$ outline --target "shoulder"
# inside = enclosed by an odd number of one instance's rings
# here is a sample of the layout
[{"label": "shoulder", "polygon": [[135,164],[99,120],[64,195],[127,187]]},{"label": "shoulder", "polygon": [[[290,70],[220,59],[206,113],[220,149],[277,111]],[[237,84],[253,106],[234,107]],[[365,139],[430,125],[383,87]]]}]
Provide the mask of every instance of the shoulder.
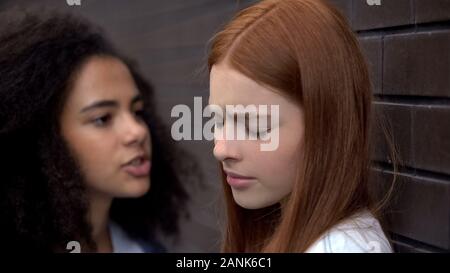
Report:
[{"label": "shoulder", "polygon": [[391,253],[392,249],[389,242],[384,233],[378,220],[369,212],[365,211],[354,216],[338,224],[327,232],[309,248],[306,252],[313,253]]}]

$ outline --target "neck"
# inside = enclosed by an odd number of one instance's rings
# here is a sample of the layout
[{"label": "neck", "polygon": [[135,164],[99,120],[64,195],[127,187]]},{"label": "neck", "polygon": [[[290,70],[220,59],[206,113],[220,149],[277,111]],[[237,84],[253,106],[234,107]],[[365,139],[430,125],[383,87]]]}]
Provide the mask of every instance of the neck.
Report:
[{"label": "neck", "polygon": [[92,227],[92,237],[97,246],[97,252],[113,252],[112,245],[108,227],[109,217],[109,213],[112,201],[111,197],[100,193],[92,192],[90,194],[90,203],[89,220]]}]

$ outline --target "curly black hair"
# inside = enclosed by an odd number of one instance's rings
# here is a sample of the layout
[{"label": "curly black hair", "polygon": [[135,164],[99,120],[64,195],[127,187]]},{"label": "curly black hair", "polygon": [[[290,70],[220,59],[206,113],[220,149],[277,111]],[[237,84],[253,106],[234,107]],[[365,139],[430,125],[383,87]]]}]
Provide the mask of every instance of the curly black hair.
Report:
[{"label": "curly black hair", "polygon": [[5,18],[0,33],[0,216],[0,245],[10,251],[40,251],[51,252],[64,250],[67,241],[82,240],[95,250],[95,244],[91,236],[91,227],[86,217],[88,208],[82,173],[61,135],[58,120],[74,74],[91,57],[99,55],[119,58],[128,66],[145,102],[145,119],[152,135],[152,153],[151,190],[141,198],[114,199],[109,216],[132,236],[139,239],[153,240],[159,232],[169,235],[179,233],[178,221],[181,216],[187,216],[186,203],[189,197],[182,183],[201,176],[196,165],[185,151],[176,146],[165,127],[156,114],[152,86],[139,74],[135,64],[117,52],[105,38],[102,31],[84,20],[74,16],[52,12],[45,15],[26,12]]}]

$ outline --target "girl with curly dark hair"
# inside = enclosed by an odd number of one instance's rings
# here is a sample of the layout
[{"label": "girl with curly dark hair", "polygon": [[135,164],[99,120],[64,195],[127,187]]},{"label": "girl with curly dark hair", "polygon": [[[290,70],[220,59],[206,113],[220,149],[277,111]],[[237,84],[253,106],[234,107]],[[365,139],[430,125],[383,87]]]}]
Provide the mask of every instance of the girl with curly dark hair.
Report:
[{"label": "girl with curly dark hair", "polygon": [[180,165],[182,153],[175,149],[170,137],[156,116],[151,87],[139,74],[134,67],[109,44],[98,30],[81,20],[71,16],[54,14],[43,16],[25,14],[4,23],[0,35],[0,208],[2,222],[0,229],[0,245],[10,251],[27,251],[64,252],[69,241],[79,242],[82,252],[155,252],[164,250],[156,238],[160,234],[177,234],[179,217],[188,213],[184,210],[188,196],[181,183],[193,166]]}]

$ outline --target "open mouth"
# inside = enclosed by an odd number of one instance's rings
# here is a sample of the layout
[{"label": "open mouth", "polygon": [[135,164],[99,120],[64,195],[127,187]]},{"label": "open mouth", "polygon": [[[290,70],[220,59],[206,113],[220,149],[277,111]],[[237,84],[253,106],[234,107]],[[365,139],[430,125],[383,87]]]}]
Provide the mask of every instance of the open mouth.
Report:
[{"label": "open mouth", "polygon": [[151,167],[151,163],[147,156],[139,156],[133,159],[123,166],[123,170],[134,177],[144,177],[149,176]]},{"label": "open mouth", "polygon": [[132,166],[137,166],[141,165],[144,161],[145,159],[143,157],[139,157],[139,158],[134,159],[128,164]]}]

